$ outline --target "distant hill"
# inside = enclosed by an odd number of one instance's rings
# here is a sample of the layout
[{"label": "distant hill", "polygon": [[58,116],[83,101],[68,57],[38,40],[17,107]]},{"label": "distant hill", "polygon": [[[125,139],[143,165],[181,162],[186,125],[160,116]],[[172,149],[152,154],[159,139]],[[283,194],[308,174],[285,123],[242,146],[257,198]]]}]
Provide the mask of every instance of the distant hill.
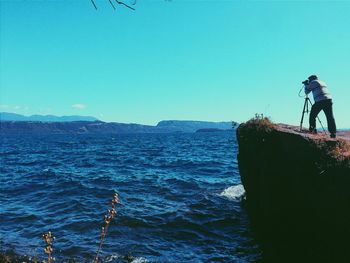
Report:
[{"label": "distant hill", "polygon": [[85,121],[61,122],[39,122],[35,121],[31,122],[25,121],[2,121],[0,124],[0,134],[104,134],[127,133],[148,133],[169,132],[165,130],[158,129],[154,126],[143,125],[135,124],[113,123],[108,123],[97,121],[93,122]]},{"label": "distant hill", "polygon": [[[113,122],[109,123],[98,121],[77,121],[63,122],[21,121],[5,121],[1,120],[0,125],[0,134],[79,134],[83,133],[90,134],[105,134],[128,133],[173,133],[184,132],[191,133],[199,130],[207,132],[226,130],[232,130],[231,122],[224,123],[188,121],[162,121],[156,126],[136,124],[115,123]],[[225,127],[225,129],[220,129],[215,127]],[[208,128],[201,128],[197,129],[197,127],[210,127]]]},{"label": "distant hill", "polygon": [[196,132],[197,130],[206,129],[214,129],[225,130],[232,129],[232,122],[218,122],[196,121],[191,121],[171,120],[165,120],[159,122],[156,127],[165,129],[163,128],[185,132]]},{"label": "distant hill", "polygon": [[0,112],[0,121],[31,121],[52,122],[62,122],[83,121],[98,121],[98,119],[94,117],[88,116],[80,116],[76,115],[68,116],[60,116],[62,117],[51,115],[36,115],[26,116],[14,113]]}]

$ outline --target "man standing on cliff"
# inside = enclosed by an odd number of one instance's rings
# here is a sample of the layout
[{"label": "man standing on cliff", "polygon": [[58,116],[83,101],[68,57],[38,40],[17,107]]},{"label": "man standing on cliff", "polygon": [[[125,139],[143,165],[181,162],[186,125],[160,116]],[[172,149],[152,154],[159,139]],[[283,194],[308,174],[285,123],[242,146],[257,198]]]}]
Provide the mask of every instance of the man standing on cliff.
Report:
[{"label": "man standing on cliff", "polygon": [[316,118],[320,111],[323,110],[325,114],[327,119],[328,129],[330,133],[331,138],[336,138],[336,126],[334,117],[333,112],[333,106],[332,98],[329,92],[325,83],[319,80],[317,75],[311,75],[305,83],[305,94],[307,95],[312,91],[315,103],[312,106],[309,118],[309,131],[315,134],[317,133],[316,126]]}]

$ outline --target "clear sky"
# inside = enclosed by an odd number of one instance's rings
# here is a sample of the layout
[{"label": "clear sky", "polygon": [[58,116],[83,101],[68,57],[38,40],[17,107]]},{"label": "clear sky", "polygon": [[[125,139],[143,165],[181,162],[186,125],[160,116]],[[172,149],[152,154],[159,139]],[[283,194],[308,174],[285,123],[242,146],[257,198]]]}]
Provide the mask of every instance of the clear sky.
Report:
[{"label": "clear sky", "polygon": [[107,0],[95,0],[99,10],[95,10],[89,0],[1,0],[1,66],[0,111],[15,112],[20,114],[89,115],[108,121],[131,123],[154,124],[161,120],[175,119],[180,120],[235,121],[242,122],[261,112],[275,121],[299,125],[304,99],[297,97],[302,81],[312,74],[318,74],[327,84],[333,96],[336,122],[339,128],[350,128],[349,108],[350,100],[350,1],[300,1],[196,0],[139,0],[135,6],[136,12],[121,6],[114,12]]}]

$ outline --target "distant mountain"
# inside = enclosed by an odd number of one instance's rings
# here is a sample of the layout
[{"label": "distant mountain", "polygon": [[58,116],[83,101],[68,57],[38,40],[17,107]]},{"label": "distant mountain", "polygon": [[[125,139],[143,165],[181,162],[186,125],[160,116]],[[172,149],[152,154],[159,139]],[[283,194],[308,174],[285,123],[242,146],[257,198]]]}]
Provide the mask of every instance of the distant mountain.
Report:
[{"label": "distant mountain", "polygon": [[206,129],[214,129],[225,130],[232,129],[232,122],[218,122],[196,121],[190,121],[170,120],[166,120],[164,121],[160,121],[157,125],[156,127],[160,128],[174,130],[182,132],[196,132],[197,130]]},{"label": "distant mountain", "polygon": [[98,121],[98,119],[94,117],[88,116],[80,116],[76,115],[70,116],[60,116],[62,117],[51,115],[36,115],[26,116],[14,113],[0,112],[0,121],[31,121],[52,122],[62,122],[83,121]]},{"label": "distant mountain", "polygon": [[169,132],[165,130],[158,129],[154,126],[141,125],[137,124],[111,123],[107,123],[98,121],[92,122],[84,121],[62,122],[40,122],[34,121],[30,122],[26,121],[2,121],[0,124],[0,134],[103,134],[126,133],[148,133]]},{"label": "distant mountain", "polygon": [[[225,130],[232,130],[231,122],[224,123],[188,121],[162,121],[155,126],[136,124],[114,123],[115,122],[109,123],[98,121],[80,121],[60,122],[24,121],[19,121],[0,121],[0,134],[79,134],[83,133],[92,134],[104,134],[127,133],[162,133],[195,132],[200,129],[203,132],[209,132]],[[210,127],[208,128],[203,128],[197,129],[197,127]],[[224,129],[220,129],[215,127],[224,127]]]},{"label": "distant mountain", "polygon": [[165,127],[164,128],[155,126],[136,124],[115,123],[115,122],[108,123],[99,121],[92,122],[86,121],[58,122],[51,122],[29,121],[0,121],[0,134],[106,134],[129,133],[171,133],[182,132],[178,129],[173,129]]}]

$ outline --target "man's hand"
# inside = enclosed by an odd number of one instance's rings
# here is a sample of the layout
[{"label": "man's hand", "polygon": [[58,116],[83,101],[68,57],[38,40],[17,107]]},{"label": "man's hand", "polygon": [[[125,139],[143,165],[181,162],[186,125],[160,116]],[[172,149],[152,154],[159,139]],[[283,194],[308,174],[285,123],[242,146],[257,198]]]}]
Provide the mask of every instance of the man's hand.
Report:
[{"label": "man's hand", "polygon": [[309,85],[309,80],[306,80],[302,82],[302,84],[306,85],[304,86]]}]

